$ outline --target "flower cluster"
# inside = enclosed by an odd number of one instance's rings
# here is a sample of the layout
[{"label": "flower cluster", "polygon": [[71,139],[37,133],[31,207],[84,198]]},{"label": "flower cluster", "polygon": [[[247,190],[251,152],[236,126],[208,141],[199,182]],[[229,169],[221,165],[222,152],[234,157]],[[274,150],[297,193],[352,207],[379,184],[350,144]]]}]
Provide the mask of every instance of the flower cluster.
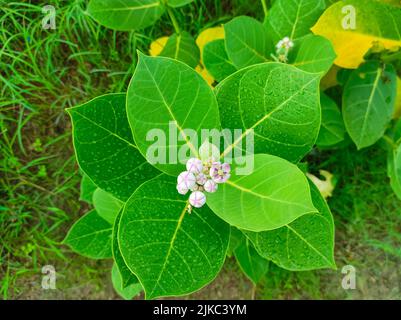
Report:
[{"label": "flower cluster", "polygon": [[288,61],[288,56],[290,49],[292,49],[294,46],[293,40],[292,42],[289,37],[285,37],[277,43],[276,48],[276,53],[277,57],[274,58],[280,62],[287,63]]},{"label": "flower cluster", "polygon": [[199,208],[203,206],[206,202],[206,197],[205,192],[212,193],[216,192],[219,184],[226,182],[229,178],[231,169],[229,164],[216,161],[211,157],[203,163],[201,159],[193,158],[189,159],[186,165],[187,170],[181,173],[180,174],[177,179],[177,190],[180,194],[185,195],[190,191],[188,212],[191,212],[192,207]]}]

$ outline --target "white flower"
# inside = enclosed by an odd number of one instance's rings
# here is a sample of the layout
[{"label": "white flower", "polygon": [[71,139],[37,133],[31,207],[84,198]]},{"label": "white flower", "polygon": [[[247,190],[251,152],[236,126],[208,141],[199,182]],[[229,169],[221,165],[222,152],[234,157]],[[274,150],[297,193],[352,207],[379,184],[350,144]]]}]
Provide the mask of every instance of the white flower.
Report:
[{"label": "white flower", "polygon": [[276,48],[278,50],[283,49],[287,50],[287,51],[291,49],[294,45],[293,41],[290,40],[289,37],[285,37],[277,43]]},{"label": "white flower", "polygon": [[186,167],[188,171],[196,174],[202,172],[203,168],[202,162],[200,159],[194,158],[190,158],[192,159],[189,159],[186,165]]},{"label": "white flower", "polygon": [[206,197],[203,192],[199,191],[195,191],[193,192],[192,192],[189,198],[189,202],[193,207],[198,208],[202,207],[206,202]]},{"label": "white flower", "polygon": [[216,183],[212,180],[208,180],[204,185],[204,190],[207,192],[212,193],[216,192],[218,187],[217,183]]},{"label": "white flower", "polygon": [[196,179],[194,174],[190,172],[186,171],[184,171],[178,176],[177,180],[177,184],[178,184],[177,188],[178,190],[178,186],[182,191],[184,188],[189,190],[190,189],[194,187],[196,183]]}]

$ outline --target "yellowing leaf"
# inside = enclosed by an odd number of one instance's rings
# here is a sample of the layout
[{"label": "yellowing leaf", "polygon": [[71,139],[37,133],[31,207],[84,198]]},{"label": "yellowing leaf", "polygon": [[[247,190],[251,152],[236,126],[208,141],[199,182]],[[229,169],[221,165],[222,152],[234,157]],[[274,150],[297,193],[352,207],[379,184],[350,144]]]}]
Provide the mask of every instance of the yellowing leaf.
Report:
[{"label": "yellowing leaf", "polygon": [[214,27],[203,30],[198,36],[196,40],[196,42],[200,50],[201,54],[201,61],[203,65],[203,49],[206,44],[214,40],[220,39],[224,39],[224,28],[220,26],[218,27]]},{"label": "yellowing leaf", "polygon": [[[211,87],[215,80],[202,65],[203,65],[203,47],[208,43],[214,40],[220,39],[224,39],[224,28],[219,26],[220,27],[214,27],[203,30],[198,36],[196,40],[196,43],[200,50],[201,54],[201,65],[198,65],[195,69],[207,82]],[[158,56],[163,50],[169,38],[167,35],[163,37],[159,38],[152,42],[150,46],[149,52],[150,56]]]},{"label": "yellowing leaf", "polygon": [[[350,69],[357,68],[364,61],[363,57],[372,46],[374,42],[380,42],[384,48],[389,49],[401,46],[401,8],[370,0],[344,0],[335,3],[326,10],[312,29],[313,34],[321,35],[331,40],[335,49],[337,56],[335,64],[341,67]],[[352,15],[353,7],[356,15]],[[351,24],[354,19],[355,25]]]},{"label": "yellowing leaf", "polygon": [[194,69],[206,80],[206,81],[211,87],[215,79],[210,75],[206,69],[199,65]]},{"label": "yellowing leaf", "polygon": [[397,78],[397,89],[396,104],[394,118],[398,119],[399,118],[401,117],[401,78]]},{"label": "yellowing leaf", "polygon": [[306,174],[310,180],[314,183],[319,190],[321,194],[325,199],[332,196],[332,192],[334,191],[335,186],[333,182],[333,175],[329,172],[324,170],[320,170],[319,172],[321,176],[323,176],[326,180],[322,180],[313,175],[309,173]]},{"label": "yellowing leaf", "polygon": [[150,46],[149,52],[150,56],[157,56],[161,53],[167,42],[169,38],[168,36],[164,36],[153,41]]}]

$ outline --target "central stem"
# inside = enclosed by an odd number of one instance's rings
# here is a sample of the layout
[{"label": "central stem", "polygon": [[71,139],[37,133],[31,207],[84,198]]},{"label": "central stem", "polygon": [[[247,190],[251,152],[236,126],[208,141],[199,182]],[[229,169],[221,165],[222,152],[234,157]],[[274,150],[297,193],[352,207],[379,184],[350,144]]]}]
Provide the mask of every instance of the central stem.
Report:
[{"label": "central stem", "polygon": [[261,2],[263,9],[265,17],[267,16],[268,12],[268,10],[266,0],[261,0]]},{"label": "central stem", "polygon": [[173,25],[176,33],[178,34],[182,33],[181,32],[180,28],[173,11],[168,5],[167,7],[167,11]]}]

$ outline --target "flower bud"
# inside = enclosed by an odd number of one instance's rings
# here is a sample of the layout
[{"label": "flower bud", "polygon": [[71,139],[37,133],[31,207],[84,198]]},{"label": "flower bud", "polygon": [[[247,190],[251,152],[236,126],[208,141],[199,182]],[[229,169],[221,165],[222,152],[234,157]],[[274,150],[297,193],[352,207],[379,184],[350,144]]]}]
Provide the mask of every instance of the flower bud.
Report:
[{"label": "flower bud", "polygon": [[178,193],[183,195],[188,194],[186,193],[190,190],[186,188],[181,185],[177,184],[176,188],[177,188]]},{"label": "flower bud", "polygon": [[190,158],[192,159],[189,159],[186,165],[187,170],[190,172],[194,173],[198,173],[202,172],[203,168],[202,162],[200,159],[194,158]]},{"label": "flower bud", "polygon": [[192,192],[189,198],[189,203],[194,207],[199,208],[203,206],[206,202],[206,197],[204,193],[200,191],[195,191],[193,192]]},{"label": "flower bud", "polygon": [[218,185],[212,180],[207,180],[205,184],[204,185],[204,189],[206,192],[213,193],[217,191]]},{"label": "flower bud", "polygon": [[196,175],[196,183],[200,185],[204,185],[206,183],[207,179],[206,175],[202,173],[200,173]]},{"label": "flower bud", "polygon": [[190,172],[186,171],[185,171],[181,173],[180,174],[177,179],[177,183],[181,190],[184,189],[184,188],[189,190],[190,189],[194,187],[196,183],[196,179],[194,174]]}]

